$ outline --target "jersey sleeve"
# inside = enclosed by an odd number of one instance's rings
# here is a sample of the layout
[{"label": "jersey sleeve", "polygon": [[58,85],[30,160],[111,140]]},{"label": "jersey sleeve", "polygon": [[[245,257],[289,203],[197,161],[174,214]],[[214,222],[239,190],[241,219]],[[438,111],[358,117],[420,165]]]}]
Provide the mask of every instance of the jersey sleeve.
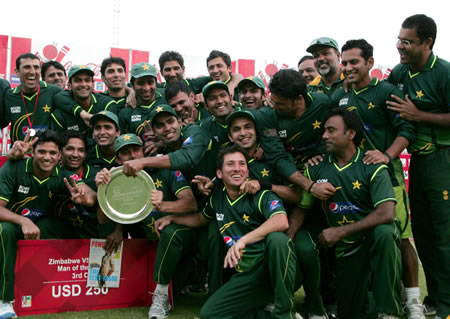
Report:
[{"label": "jersey sleeve", "polygon": [[6,121],[4,107],[5,109],[5,105],[4,101],[6,93],[10,88],[10,85],[8,81],[4,79],[0,79],[0,125],[2,128],[6,126],[7,125],[9,121],[7,123]]},{"label": "jersey sleeve", "polygon": [[53,100],[56,108],[74,116],[79,115],[82,109],[75,101],[71,96],[69,92],[67,91],[61,91],[54,96]]},{"label": "jersey sleeve", "polygon": [[286,214],[286,211],[284,207],[281,199],[274,193],[270,191],[266,190],[266,191],[261,192],[259,196],[257,197],[258,201],[258,208],[259,212],[263,214],[266,220],[277,214]]},{"label": "jersey sleeve", "polygon": [[211,81],[211,78],[208,76],[201,76],[201,77],[190,79],[188,80],[190,85],[190,87],[195,94],[197,94],[201,93],[204,86]]},{"label": "jersey sleeve", "polygon": [[60,109],[55,109],[53,113],[51,114],[50,125],[50,129],[59,133],[61,133],[65,131],[67,127],[65,120],[65,117],[62,110]]},{"label": "jersey sleeve", "polygon": [[370,194],[372,201],[373,207],[377,207],[380,204],[385,202],[390,201],[396,202],[395,194],[392,185],[387,165],[378,165],[378,166],[374,171],[370,179]]},{"label": "jersey sleeve", "polygon": [[15,177],[15,166],[16,166],[18,162],[14,162],[8,161],[0,168],[0,199],[9,202],[13,193],[16,178]]},{"label": "jersey sleeve", "polygon": [[209,198],[209,199],[202,211],[202,214],[206,219],[211,220],[215,218],[213,202],[213,198],[214,194],[212,194]]},{"label": "jersey sleeve", "polygon": [[[315,200],[314,196],[309,192],[305,190],[302,190],[302,196],[300,201],[298,205],[300,208],[307,209],[311,208],[314,204]],[[309,167],[305,169],[304,174],[305,176],[311,180],[315,181],[315,177],[314,179],[311,175],[310,167]]]},{"label": "jersey sleeve", "polygon": [[110,97],[105,95],[99,94],[97,96],[98,100],[99,98],[100,109],[107,111],[109,111],[117,115],[119,111],[118,104]]},{"label": "jersey sleeve", "polygon": [[175,194],[176,197],[182,190],[191,188],[182,172],[179,170],[171,170],[170,173],[170,185],[169,185],[171,193]]}]

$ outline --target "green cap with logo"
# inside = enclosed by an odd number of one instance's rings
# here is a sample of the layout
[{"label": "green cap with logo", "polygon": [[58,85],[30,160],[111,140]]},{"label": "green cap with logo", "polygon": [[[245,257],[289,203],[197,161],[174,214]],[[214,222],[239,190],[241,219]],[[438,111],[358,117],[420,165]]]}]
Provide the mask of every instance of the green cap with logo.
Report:
[{"label": "green cap with logo", "polygon": [[229,94],[228,86],[222,81],[212,81],[208,83],[203,87],[202,92],[204,98],[207,98],[208,95],[211,90],[216,88],[220,88],[225,89]]},{"label": "green cap with logo", "polygon": [[320,37],[322,38],[318,38],[312,41],[310,45],[306,50],[308,52],[312,54],[317,48],[321,46],[330,47],[335,49],[338,51],[339,51],[339,47],[337,42],[333,39],[328,37]]},{"label": "green cap with logo", "polygon": [[93,126],[94,126],[97,120],[102,119],[106,119],[114,123],[118,131],[120,129],[119,126],[119,121],[117,115],[112,112],[108,111],[102,111],[95,114],[89,119],[89,123]]},{"label": "green cap with logo", "polygon": [[237,88],[238,88],[238,90],[246,83],[252,83],[256,85],[257,87],[261,89],[265,92],[266,87],[262,79],[258,77],[250,76],[240,81]]},{"label": "green cap with logo", "polygon": [[76,65],[72,67],[71,67],[68,73],[68,78],[70,83],[70,81],[71,77],[76,74],[80,72],[85,72],[89,74],[89,75],[93,77],[95,73],[89,68],[83,65]]},{"label": "green cap with logo", "polygon": [[143,144],[141,140],[137,135],[133,134],[121,134],[115,141],[114,146],[116,154],[121,148],[122,148],[129,145],[134,145],[143,146]]},{"label": "green cap with logo", "polygon": [[131,71],[131,78],[139,78],[147,76],[151,76],[157,78],[157,72],[154,66],[148,63],[142,62],[143,63],[138,63],[132,66]]},{"label": "green cap with logo", "polygon": [[251,120],[255,123],[256,123],[256,120],[252,112],[246,109],[240,109],[242,110],[237,110],[232,113],[228,116],[226,121],[228,129],[229,131],[231,128],[231,124],[235,119],[245,117]]},{"label": "green cap with logo", "polygon": [[178,117],[178,116],[174,109],[170,106],[165,104],[161,104],[161,105],[156,106],[154,110],[151,111],[150,118],[151,125],[153,128],[154,119],[159,115],[164,113],[168,113],[175,116],[177,119]]}]

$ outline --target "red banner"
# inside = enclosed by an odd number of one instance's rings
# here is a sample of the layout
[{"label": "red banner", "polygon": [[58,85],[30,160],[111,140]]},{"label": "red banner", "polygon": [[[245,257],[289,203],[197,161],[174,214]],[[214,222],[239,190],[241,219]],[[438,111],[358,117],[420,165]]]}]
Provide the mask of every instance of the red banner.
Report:
[{"label": "red banner", "polygon": [[100,288],[86,287],[88,269],[89,247],[90,240],[20,240],[16,265],[15,294],[16,300],[14,309],[18,315],[26,315],[72,311],[80,311],[106,309],[135,306],[151,306],[152,294],[157,283],[152,282],[153,270],[157,244],[144,239],[124,240],[120,285],[120,288]]}]

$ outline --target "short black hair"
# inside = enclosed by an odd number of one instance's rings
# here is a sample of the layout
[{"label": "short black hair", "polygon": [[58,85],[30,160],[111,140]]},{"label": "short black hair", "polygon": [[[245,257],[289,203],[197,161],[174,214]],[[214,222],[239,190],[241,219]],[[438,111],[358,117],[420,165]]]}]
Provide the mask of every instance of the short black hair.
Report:
[{"label": "short black hair", "polygon": [[242,153],[244,156],[247,162],[248,162],[249,157],[247,152],[236,144],[231,144],[221,148],[217,156],[217,169],[222,169],[223,164],[225,155],[235,153]]},{"label": "short black hair", "polygon": [[62,147],[65,147],[68,143],[71,138],[76,138],[82,140],[86,148],[87,146],[87,141],[85,135],[78,131],[72,130],[67,130],[63,132],[61,136]]},{"label": "short black hair", "polygon": [[54,142],[58,147],[60,151],[62,147],[61,139],[59,135],[55,131],[51,130],[45,130],[43,131],[39,131],[36,133],[36,137],[38,138],[37,142],[33,145],[33,150],[35,149],[37,145],[42,144],[48,142]]},{"label": "short black hair", "polygon": [[353,140],[354,145],[357,147],[361,144],[363,137],[364,132],[364,128],[362,123],[358,115],[354,112],[348,111],[347,109],[338,107],[333,109],[328,112],[325,122],[330,118],[334,116],[340,116],[343,118],[345,131],[351,129],[355,131],[355,136]]},{"label": "short black hair", "polygon": [[41,76],[44,81],[45,79],[46,73],[48,69],[52,66],[57,69],[62,70],[65,76],[67,75],[66,70],[63,65],[60,62],[56,61],[51,60],[44,62],[41,66]]},{"label": "short black hair", "polygon": [[159,58],[159,62],[160,70],[162,71],[164,67],[164,64],[169,61],[177,61],[180,65],[182,68],[184,65],[184,60],[181,54],[176,51],[164,51]]},{"label": "short black hair", "polygon": [[208,66],[209,61],[211,60],[219,57],[223,59],[223,60],[227,66],[227,67],[231,67],[231,60],[230,56],[226,53],[216,50],[212,50],[206,60]]},{"label": "short black hair", "polygon": [[187,83],[183,80],[179,80],[168,84],[166,88],[165,89],[165,97],[166,101],[168,101],[176,96],[179,92],[183,92],[187,94],[188,96],[193,92]]},{"label": "short black hair", "polygon": [[299,61],[297,67],[299,67],[301,63],[302,63],[307,60],[314,60],[313,56],[311,55],[306,55],[302,57]]},{"label": "short black hair", "polygon": [[121,65],[124,69],[125,73],[126,71],[126,64],[124,59],[120,57],[115,57],[109,56],[111,57],[106,58],[102,61],[101,68],[101,75],[104,76],[105,76],[105,72],[107,67],[111,64],[115,63]]},{"label": "short black hair", "polygon": [[298,71],[291,69],[283,69],[276,72],[269,84],[269,88],[270,92],[281,96],[287,98],[294,100],[301,94],[306,99],[307,91],[306,81],[302,75],[300,75]]},{"label": "short black hair", "polygon": [[427,16],[423,14],[416,14],[405,19],[402,24],[402,28],[415,29],[418,37],[423,41],[429,38],[433,40],[430,49],[432,49],[434,45],[436,38],[437,30],[437,26],[435,22],[432,18]]},{"label": "short black hair", "polygon": [[362,56],[366,62],[370,57],[373,57],[373,46],[368,43],[365,39],[359,39],[357,40],[348,40],[343,46],[341,50],[342,54],[345,51],[356,48],[359,48],[361,51],[361,58]]},{"label": "short black hair", "polygon": [[20,55],[16,58],[16,69],[19,70],[21,62],[21,59],[27,59],[27,58],[35,60],[33,59],[40,61],[40,58],[37,56],[31,53],[25,53]]}]

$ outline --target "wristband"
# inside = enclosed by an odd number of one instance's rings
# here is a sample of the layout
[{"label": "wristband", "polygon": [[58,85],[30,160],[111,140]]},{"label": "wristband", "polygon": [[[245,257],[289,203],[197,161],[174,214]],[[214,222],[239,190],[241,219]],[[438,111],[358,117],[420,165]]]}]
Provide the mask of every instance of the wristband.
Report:
[{"label": "wristband", "polygon": [[393,159],[392,158],[387,152],[382,153],[387,157],[388,157],[389,161],[389,163],[392,162]]},{"label": "wristband", "polygon": [[259,184],[260,184],[260,188],[263,190],[272,190],[272,183],[269,182],[265,180],[258,180]]},{"label": "wristband", "polygon": [[316,182],[317,181],[313,181],[311,185],[309,187],[307,191],[310,192],[312,188],[312,187]]}]

